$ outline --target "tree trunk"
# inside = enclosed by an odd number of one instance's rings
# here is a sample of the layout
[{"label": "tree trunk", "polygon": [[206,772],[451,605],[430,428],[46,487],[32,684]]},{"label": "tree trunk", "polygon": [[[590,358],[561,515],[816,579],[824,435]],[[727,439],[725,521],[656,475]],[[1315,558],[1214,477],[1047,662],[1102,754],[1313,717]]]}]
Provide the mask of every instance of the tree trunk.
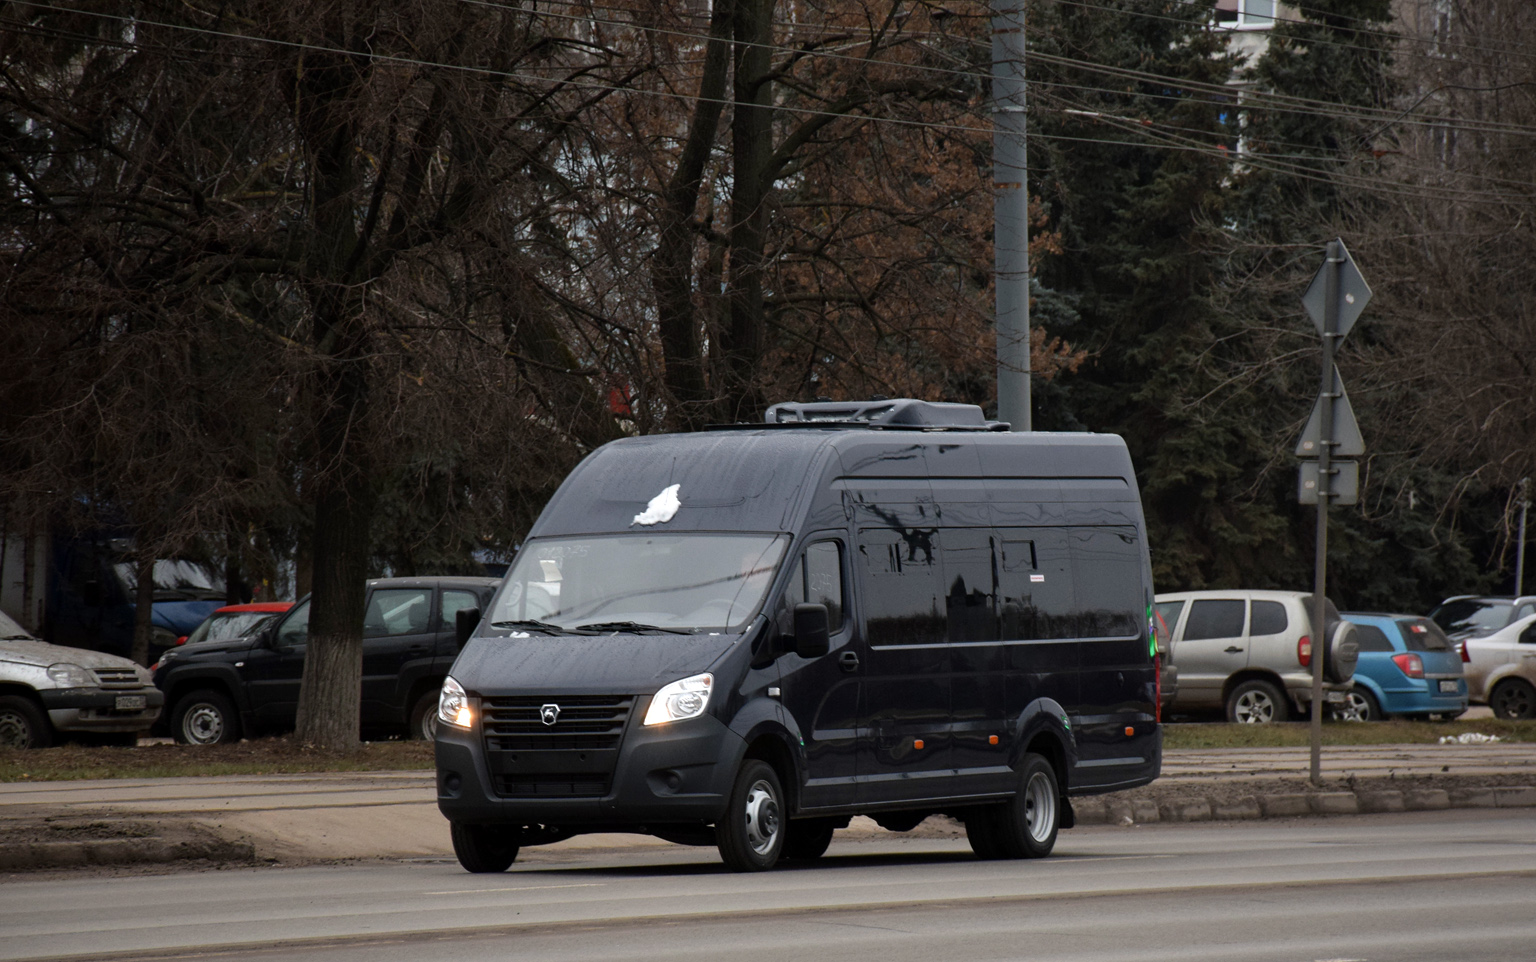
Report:
[{"label": "tree trunk", "polygon": [[675,170],[664,191],[658,216],[658,241],[653,257],[652,276],[664,362],[664,382],[670,397],[669,421],[674,428],[684,430],[699,427],[706,419],[707,392],[693,282],[694,229],[693,222],[704,170],[714,142],[725,95],[726,78],[731,64],[731,38],[735,5],[733,0],[715,0],[703,71],[687,137]]},{"label": "tree trunk", "polygon": [[723,388],[722,420],[729,421],[756,419],[763,407],[754,376],[764,350],[764,313],[762,283],[764,244],[767,222],[766,196],[769,180],[766,174],[772,154],[771,60],[768,46],[772,41],[772,14],[775,0],[738,0],[734,21],[735,50],[734,113],[732,128],[733,172],[731,199],[730,258],[728,288],[729,317],[721,333]]},{"label": "tree trunk", "polygon": [[152,620],[153,616],[155,552],[141,546],[136,559],[136,582],[134,616],[134,630],[130,653],[131,660],[140,665],[148,665],[153,626]]}]

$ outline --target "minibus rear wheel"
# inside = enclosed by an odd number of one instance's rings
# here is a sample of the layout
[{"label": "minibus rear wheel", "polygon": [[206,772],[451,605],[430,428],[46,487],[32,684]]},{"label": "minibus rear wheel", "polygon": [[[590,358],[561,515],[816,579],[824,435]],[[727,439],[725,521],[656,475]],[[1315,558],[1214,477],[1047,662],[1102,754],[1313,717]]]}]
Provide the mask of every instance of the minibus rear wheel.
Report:
[{"label": "minibus rear wheel", "polygon": [[717,847],[725,864],[734,871],[762,871],[772,868],[782,853],[786,835],[787,814],[784,809],[782,789],[777,774],[771,766],[758,759],[747,759],[739,770],[727,803],[725,816],[716,826]]},{"label": "minibus rear wheel", "polygon": [[1044,756],[1030,752],[1022,757],[1019,792],[1007,802],[973,810],[965,819],[969,841],[976,855],[983,859],[1044,858],[1053,850],[1060,823],[1061,802],[1059,784],[1054,768]]},{"label": "minibus rear wheel", "polygon": [[450,834],[455,855],[463,868],[470,873],[498,873],[506,871],[515,860],[519,850],[518,836],[515,829],[503,826],[474,825],[451,821]]}]

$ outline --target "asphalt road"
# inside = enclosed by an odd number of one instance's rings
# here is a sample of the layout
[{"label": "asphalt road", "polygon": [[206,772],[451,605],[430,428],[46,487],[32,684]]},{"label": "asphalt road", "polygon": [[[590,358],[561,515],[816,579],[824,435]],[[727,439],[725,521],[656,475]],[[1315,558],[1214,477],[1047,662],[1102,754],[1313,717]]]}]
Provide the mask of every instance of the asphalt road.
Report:
[{"label": "asphalt road", "polygon": [[1055,858],[1039,862],[978,862],[961,842],[939,839],[841,841],[817,864],[754,875],[725,873],[712,849],[668,848],[532,852],[507,874],[473,877],[446,860],[103,877],[19,878],[0,885],[0,959],[273,959],[336,962],[715,959],[986,960],[994,959],[1107,960],[1522,960],[1536,959],[1536,809],[1450,811],[1338,819],[1085,828],[1063,833]]}]

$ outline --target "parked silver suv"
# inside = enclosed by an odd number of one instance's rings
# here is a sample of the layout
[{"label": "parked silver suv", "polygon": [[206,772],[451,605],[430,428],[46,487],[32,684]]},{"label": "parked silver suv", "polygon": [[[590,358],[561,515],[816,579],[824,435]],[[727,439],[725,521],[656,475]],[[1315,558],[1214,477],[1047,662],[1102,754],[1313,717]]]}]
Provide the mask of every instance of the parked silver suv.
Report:
[{"label": "parked silver suv", "polygon": [[[1178,670],[1179,686],[1170,711],[1224,709],[1229,721],[1253,723],[1284,721],[1296,714],[1305,714],[1311,699],[1311,659],[1317,634],[1311,627],[1312,595],[1304,592],[1249,590],[1216,590],[1157,594],[1156,609],[1172,628],[1171,660]],[[1332,601],[1326,601],[1324,659],[1324,693],[1327,704],[1345,708],[1358,653],[1354,625],[1341,619]]]}]

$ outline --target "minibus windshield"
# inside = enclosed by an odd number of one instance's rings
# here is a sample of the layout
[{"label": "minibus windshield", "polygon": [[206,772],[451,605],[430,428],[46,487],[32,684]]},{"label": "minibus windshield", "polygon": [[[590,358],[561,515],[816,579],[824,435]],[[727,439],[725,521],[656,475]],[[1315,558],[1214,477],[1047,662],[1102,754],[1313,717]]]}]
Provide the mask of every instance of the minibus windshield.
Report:
[{"label": "minibus windshield", "polygon": [[522,547],[500,591],[490,620],[493,626],[543,632],[657,631],[662,632],[730,631],[741,629],[757,612],[789,540],[784,535],[695,533],[665,534],[629,534],[533,540]]}]

